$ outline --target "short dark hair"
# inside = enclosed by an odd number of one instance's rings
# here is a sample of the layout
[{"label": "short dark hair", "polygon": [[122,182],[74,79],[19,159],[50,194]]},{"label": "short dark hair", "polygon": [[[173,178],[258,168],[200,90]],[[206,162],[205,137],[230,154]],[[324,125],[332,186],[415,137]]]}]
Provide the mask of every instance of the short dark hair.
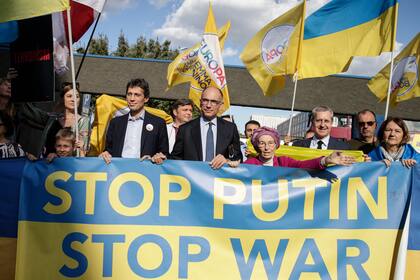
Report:
[{"label": "short dark hair", "polygon": [[247,125],[251,124],[258,125],[256,126],[261,127],[260,123],[258,121],[254,120],[249,120],[251,121],[246,122],[245,127],[246,130]]},{"label": "short dark hair", "polygon": [[6,130],[5,135],[5,137],[9,137],[13,135],[14,129],[14,125],[12,117],[10,115],[3,111],[0,111],[0,120],[3,124]]},{"label": "short dark hair", "polygon": [[180,107],[184,106],[189,105],[193,108],[194,108],[194,104],[192,100],[190,99],[185,98],[183,99],[177,99],[171,106],[171,114],[174,118],[173,111],[178,109]]},{"label": "short dark hair", "polygon": [[11,80],[11,79],[7,77],[0,77],[0,85],[6,82],[9,82],[10,84]]},{"label": "short dark hair", "polygon": [[384,132],[387,125],[391,122],[393,122],[397,124],[403,131],[403,138],[401,144],[405,144],[409,142],[410,138],[408,128],[404,121],[400,118],[396,117],[388,117],[381,125],[378,132],[378,140],[381,142],[383,142],[384,138]]},{"label": "short dark hair", "polygon": [[357,117],[359,117],[359,115],[362,115],[367,113],[371,113],[374,117],[375,121],[377,120],[376,117],[375,111],[374,113],[373,111],[369,109],[365,109],[363,110],[362,110],[357,113]]},{"label": "short dark hair", "polygon": [[141,78],[137,78],[129,81],[126,86],[126,95],[127,93],[129,88],[139,87],[139,88],[143,89],[145,98],[149,98],[150,94],[149,84],[148,83],[145,79]]}]

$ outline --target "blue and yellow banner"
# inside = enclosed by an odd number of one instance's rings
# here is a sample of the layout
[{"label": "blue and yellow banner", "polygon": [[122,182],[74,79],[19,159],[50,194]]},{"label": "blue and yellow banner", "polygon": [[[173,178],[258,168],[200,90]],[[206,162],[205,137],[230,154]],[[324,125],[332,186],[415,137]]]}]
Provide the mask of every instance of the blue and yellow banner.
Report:
[{"label": "blue and yellow banner", "polygon": [[73,159],[55,159],[51,165],[41,161],[26,164],[22,179],[20,200],[16,279],[141,279],[145,278],[178,279],[387,279],[391,277],[397,240],[406,211],[413,171],[397,163],[387,169],[382,162],[355,164],[350,167],[332,167],[322,171],[242,165],[238,168],[224,168],[214,171],[204,162],[166,161],[161,165],[126,159],[114,159],[109,166],[97,158]]},{"label": "blue and yellow banner", "polygon": [[411,206],[409,227],[407,259],[405,275],[405,280],[415,280],[420,274],[420,269],[419,265],[420,261],[420,214],[418,210],[420,203],[420,165],[417,164],[413,171],[412,193],[411,198]]}]

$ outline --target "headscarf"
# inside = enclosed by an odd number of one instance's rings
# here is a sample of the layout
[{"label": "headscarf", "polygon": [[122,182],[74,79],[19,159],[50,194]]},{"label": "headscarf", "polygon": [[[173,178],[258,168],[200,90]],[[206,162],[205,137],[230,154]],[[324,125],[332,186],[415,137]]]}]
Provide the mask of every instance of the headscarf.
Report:
[{"label": "headscarf", "polygon": [[264,126],[259,128],[254,131],[251,140],[251,142],[256,150],[258,151],[258,145],[260,137],[264,135],[268,135],[272,137],[274,140],[276,144],[276,150],[280,145],[280,137],[277,130]]}]

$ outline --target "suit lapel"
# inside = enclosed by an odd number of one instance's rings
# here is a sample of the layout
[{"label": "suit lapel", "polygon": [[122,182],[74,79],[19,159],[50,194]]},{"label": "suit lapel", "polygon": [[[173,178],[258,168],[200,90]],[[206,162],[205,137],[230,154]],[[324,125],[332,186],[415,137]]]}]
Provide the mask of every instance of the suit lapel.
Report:
[{"label": "suit lapel", "polygon": [[203,160],[202,148],[201,131],[200,122],[200,118],[197,118],[197,122],[196,120],[192,125],[191,135],[192,137],[193,143],[195,143],[195,147],[197,155],[198,160],[201,161]]},{"label": "suit lapel", "polygon": [[215,155],[219,154],[223,154],[222,147],[224,147],[223,142],[225,138],[224,132],[226,131],[224,124],[218,117],[217,120],[217,126],[216,145],[216,150]]},{"label": "suit lapel", "polygon": [[117,145],[118,153],[116,154],[122,155],[123,148],[125,140],[126,130],[127,130],[128,120],[129,114],[126,114],[124,117],[119,119],[120,123],[118,123],[118,126],[121,127],[121,130],[117,129],[117,131],[121,131],[122,132],[124,137],[119,136],[121,135],[116,135],[116,138],[114,139],[119,139],[118,142],[118,147]]},{"label": "suit lapel", "polygon": [[147,139],[148,134],[146,130],[146,125],[150,122],[149,118],[149,114],[145,111],[145,113],[143,123],[141,138],[141,147],[140,152],[141,156],[143,151],[144,151],[144,146],[146,142],[146,137]]}]

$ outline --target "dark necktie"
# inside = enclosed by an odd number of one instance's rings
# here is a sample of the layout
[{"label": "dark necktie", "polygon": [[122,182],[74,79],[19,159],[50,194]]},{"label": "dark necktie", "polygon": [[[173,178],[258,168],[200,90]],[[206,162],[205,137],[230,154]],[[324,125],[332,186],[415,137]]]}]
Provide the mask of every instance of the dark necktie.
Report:
[{"label": "dark necktie", "polygon": [[209,121],[208,125],[208,129],[206,139],[206,150],[205,161],[210,162],[214,157],[214,143],[212,127],[213,123]]},{"label": "dark necktie", "polygon": [[323,141],[319,140],[317,143],[317,149],[322,149],[323,143]]}]

